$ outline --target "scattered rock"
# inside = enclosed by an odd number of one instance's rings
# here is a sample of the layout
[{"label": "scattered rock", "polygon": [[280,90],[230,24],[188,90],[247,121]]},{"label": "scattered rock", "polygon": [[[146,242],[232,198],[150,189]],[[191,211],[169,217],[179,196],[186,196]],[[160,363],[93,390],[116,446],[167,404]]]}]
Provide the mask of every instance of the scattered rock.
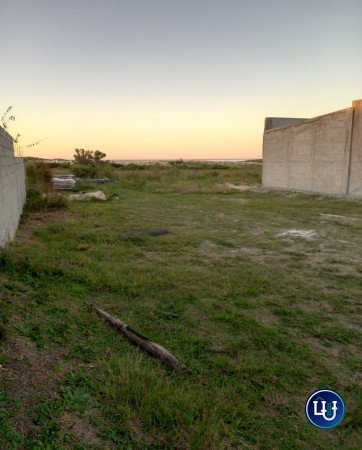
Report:
[{"label": "scattered rock", "polygon": [[72,194],[68,196],[69,200],[74,201],[80,201],[99,200],[105,201],[107,198],[105,194],[101,191],[95,191],[93,192],[84,193],[76,194]]},{"label": "scattered rock", "polygon": [[77,179],[77,181],[86,182],[86,183],[103,184],[112,182],[116,182],[116,180],[112,180],[108,178],[99,178],[101,179],[87,178],[89,179],[85,178],[87,179]]},{"label": "scattered rock", "polygon": [[241,191],[246,191],[254,189],[257,186],[253,185],[242,184],[224,183],[226,184],[218,184],[217,187],[222,187],[227,189],[231,189]]},{"label": "scattered rock", "polygon": [[230,189],[238,190],[241,191],[245,191],[253,189],[256,186],[254,185],[238,184],[238,185],[230,183],[226,183],[228,184],[226,186]]},{"label": "scattered rock", "polygon": [[76,183],[76,181],[72,178],[67,178],[53,177],[52,179],[52,183],[53,189],[66,189],[73,190]]},{"label": "scattered rock", "polygon": [[286,230],[277,234],[278,237],[292,236],[306,238],[304,239],[310,240],[316,237],[317,236],[317,232],[313,230],[312,230],[311,230],[289,229],[291,230]]}]

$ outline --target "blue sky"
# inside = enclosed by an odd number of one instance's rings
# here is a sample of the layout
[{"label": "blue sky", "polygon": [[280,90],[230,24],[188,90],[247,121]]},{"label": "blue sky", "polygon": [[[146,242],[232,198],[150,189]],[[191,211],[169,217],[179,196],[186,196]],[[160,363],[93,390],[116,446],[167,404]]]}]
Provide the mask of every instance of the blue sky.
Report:
[{"label": "blue sky", "polygon": [[244,158],[261,156],[264,116],[310,117],[349,107],[352,101],[362,97],[362,62],[360,56],[362,48],[362,2],[358,0],[255,1],[231,0],[101,0],[1,0],[2,88],[0,107],[3,111],[11,104],[17,120],[8,126],[12,134],[20,133],[22,146],[46,137],[40,145],[24,150],[27,155],[71,158],[74,148],[101,149],[112,159],[173,158]]}]

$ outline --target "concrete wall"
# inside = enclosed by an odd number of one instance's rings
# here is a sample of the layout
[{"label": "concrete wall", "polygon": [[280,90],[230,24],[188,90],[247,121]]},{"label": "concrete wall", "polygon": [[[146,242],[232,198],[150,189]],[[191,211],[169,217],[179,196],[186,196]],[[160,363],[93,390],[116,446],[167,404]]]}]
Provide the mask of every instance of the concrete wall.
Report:
[{"label": "concrete wall", "polygon": [[362,100],[358,100],[353,102],[353,110],[354,114],[353,121],[352,140],[351,147],[351,160],[349,177],[348,190],[349,194],[354,197],[362,198]]},{"label": "concrete wall", "polygon": [[356,197],[362,197],[362,100],[353,102],[353,107],[311,119],[291,119],[295,122],[289,125],[264,130],[263,159],[263,187],[295,190],[341,196],[349,195]]},{"label": "concrete wall", "polygon": [[0,126],[0,248],[14,238],[25,201],[25,173],[24,164],[22,158],[14,158],[13,138]]}]

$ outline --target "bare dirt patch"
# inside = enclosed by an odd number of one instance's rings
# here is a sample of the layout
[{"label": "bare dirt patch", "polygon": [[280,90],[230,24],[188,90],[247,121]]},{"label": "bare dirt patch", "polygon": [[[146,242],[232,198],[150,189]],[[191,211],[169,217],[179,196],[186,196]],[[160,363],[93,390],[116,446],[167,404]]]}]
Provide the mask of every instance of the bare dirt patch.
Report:
[{"label": "bare dirt patch", "polygon": [[341,243],[341,248],[337,248],[328,243],[321,243],[317,252],[312,252],[308,253],[308,262],[312,267],[328,269],[330,271],[340,275],[345,275],[362,276],[360,269],[362,266],[362,257],[358,251],[358,248],[350,243],[345,241]]},{"label": "bare dirt patch", "polygon": [[101,440],[94,429],[90,424],[86,417],[82,417],[76,413],[72,412],[65,412],[58,422],[60,427],[60,429],[63,434],[72,434],[76,439],[80,443],[86,443],[90,445],[100,446]]},{"label": "bare dirt patch", "polygon": [[331,314],[335,312],[333,308],[328,302],[324,301],[320,301],[316,302],[317,301],[302,302],[298,301],[296,304],[297,309],[308,313],[327,313]]},{"label": "bare dirt patch", "polygon": [[261,325],[273,328],[277,327],[280,323],[280,322],[279,318],[275,316],[271,310],[265,307],[266,308],[258,308],[256,311],[252,312],[255,314],[255,318]]},{"label": "bare dirt patch", "polygon": [[309,345],[309,346],[315,350],[316,350],[328,357],[334,359],[338,359],[341,350],[338,345],[333,345],[332,347],[328,347],[324,346],[322,342],[318,339],[314,337],[311,336],[303,340]]},{"label": "bare dirt patch", "polygon": [[227,199],[232,202],[241,204],[245,204],[249,203],[249,200],[241,198],[229,198],[231,199]]},{"label": "bare dirt patch", "polygon": [[72,222],[76,220],[76,216],[64,209],[59,209],[52,211],[45,211],[30,213],[28,217],[23,221],[21,223],[17,231],[16,235],[15,244],[25,245],[29,246],[34,244],[33,233],[34,229],[38,228],[39,226],[48,225],[55,223],[61,223]]},{"label": "bare dirt patch", "polygon": [[350,221],[354,221],[358,220],[358,218],[345,216],[334,214],[320,213],[321,218],[328,220],[333,220]]},{"label": "bare dirt patch", "polygon": [[58,398],[55,387],[56,382],[62,378],[62,374],[56,373],[53,369],[55,365],[59,363],[67,353],[65,349],[59,349],[50,351],[46,350],[38,350],[33,342],[26,338],[10,338],[6,343],[3,353],[6,362],[3,365],[0,375],[0,385],[4,387],[8,394],[12,397],[20,400],[20,407],[13,419],[13,425],[15,430],[23,434],[34,427],[29,416],[25,411],[34,405],[34,404],[40,396],[46,396],[52,399]]},{"label": "bare dirt patch", "polygon": [[198,248],[198,253],[202,256],[209,258],[216,259],[225,257],[232,258],[242,255],[247,255],[257,261],[263,261],[268,260],[273,257],[277,256],[277,254],[273,252],[251,247],[240,247],[232,248],[221,245],[209,240],[206,240],[202,242]]},{"label": "bare dirt patch", "polygon": [[[360,333],[362,333],[362,319],[361,315],[354,315],[353,320],[347,320],[347,316],[340,314],[336,314],[334,317],[344,328],[356,331]],[[361,351],[361,355],[362,357],[362,353]]]},{"label": "bare dirt patch", "polygon": [[254,260],[259,261],[264,261],[269,260],[274,257],[279,255],[275,252],[269,251],[264,249],[260,249],[252,247],[238,247],[234,249],[230,249],[228,253],[232,256],[245,255],[247,255],[253,258]]},{"label": "bare dirt patch", "polygon": [[[333,341],[333,345],[329,346],[324,345],[320,340],[311,336],[303,340],[305,343],[315,351],[319,353],[322,359],[325,359],[329,367],[335,368],[337,373],[338,369],[345,369],[344,359],[350,355],[360,360],[361,356],[361,352],[359,348],[352,344],[347,344],[347,345]],[[362,383],[361,375],[356,372],[355,375],[355,382]],[[343,373],[341,373],[341,378],[343,378]]]},{"label": "bare dirt patch", "polygon": [[150,445],[155,444],[155,440],[153,438],[143,431],[142,423],[139,419],[137,420],[128,420],[126,423],[127,427],[135,434],[140,441],[145,443],[148,446],[152,446]]},{"label": "bare dirt patch", "polygon": [[209,240],[206,240],[202,242],[198,248],[198,253],[202,256],[209,258],[221,258],[225,256],[225,247],[214,242]]}]

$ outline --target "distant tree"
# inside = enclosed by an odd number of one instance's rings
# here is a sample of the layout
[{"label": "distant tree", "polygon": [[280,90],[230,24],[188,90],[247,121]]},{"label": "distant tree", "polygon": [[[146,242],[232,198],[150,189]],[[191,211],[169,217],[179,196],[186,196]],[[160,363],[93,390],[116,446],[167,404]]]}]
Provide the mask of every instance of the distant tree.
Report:
[{"label": "distant tree", "polygon": [[106,154],[98,150],[96,150],[93,155],[94,161],[96,164],[100,162],[101,160],[102,159],[106,157]]},{"label": "distant tree", "polygon": [[92,163],[91,152],[88,150],[80,149],[76,148],[73,156],[76,163],[86,165],[86,164],[90,164]]},{"label": "distant tree", "polygon": [[105,158],[106,154],[98,150],[93,151],[93,150],[78,149],[77,147],[73,156],[74,157],[74,161],[78,164],[87,165],[94,165],[100,163],[101,159]]}]

